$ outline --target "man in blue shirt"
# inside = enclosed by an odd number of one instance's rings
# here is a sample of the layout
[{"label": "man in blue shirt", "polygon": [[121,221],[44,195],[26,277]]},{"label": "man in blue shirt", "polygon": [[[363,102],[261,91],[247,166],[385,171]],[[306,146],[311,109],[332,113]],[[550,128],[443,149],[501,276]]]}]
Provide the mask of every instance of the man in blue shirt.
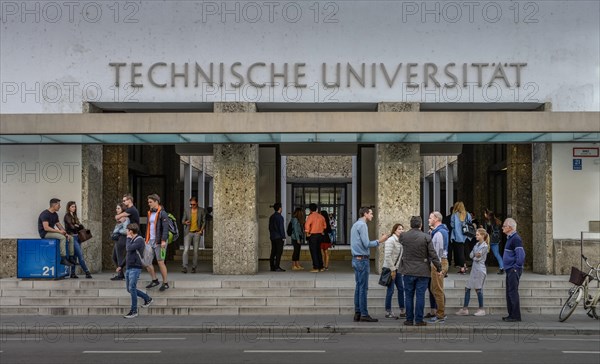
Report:
[{"label": "man in blue shirt", "polygon": [[378,246],[386,241],[389,236],[384,234],[377,240],[369,241],[367,223],[373,219],[373,211],[368,207],[361,207],[359,211],[360,218],[354,224],[351,229],[350,235],[352,256],[352,266],[355,272],[355,285],[354,304],[355,308],[354,321],[377,322],[378,320],[369,316],[367,306],[368,281],[370,270],[370,252],[369,248]]},{"label": "man in blue shirt", "polygon": [[507,236],[507,240],[503,255],[503,262],[506,275],[506,295],[508,316],[501,318],[506,322],[521,322],[520,301],[518,289],[520,277],[522,273],[525,259],[525,252],[523,248],[522,240],[517,231],[517,224],[515,220],[511,218],[507,218],[502,226],[503,233]]}]

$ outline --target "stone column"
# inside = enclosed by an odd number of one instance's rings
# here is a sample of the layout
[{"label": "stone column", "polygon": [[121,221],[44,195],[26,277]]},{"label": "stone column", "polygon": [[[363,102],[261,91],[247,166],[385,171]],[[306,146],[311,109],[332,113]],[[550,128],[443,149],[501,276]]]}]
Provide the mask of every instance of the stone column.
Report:
[{"label": "stone column", "polygon": [[526,266],[531,268],[533,260],[532,223],[532,148],[531,144],[511,144],[507,146],[507,216],[516,220],[517,224],[517,231],[522,238],[524,247],[526,254]]},{"label": "stone column", "polygon": [[[102,266],[106,268],[114,267],[112,256],[114,242],[110,238],[111,233],[116,223],[114,217],[116,213],[115,210],[117,203],[121,201],[123,195],[133,191],[129,191],[128,168],[128,146],[122,145],[106,145],[102,147],[102,183],[100,191],[96,196],[102,196],[101,203],[96,199],[91,201],[101,205],[102,220],[102,228],[94,238],[101,242],[102,250]],[[140,201],[134,201],[135,206],[140,210]]]},{"label": "stone column", "polygon": [[[389,234],[395,223],[402,223],[406,229],[410,229],[410,217],[421,213],[420,200],[421,187],[420,183],[421,161],[419,144],[378,144],[375,151],[376,169],[375,181],[377,202],[375,211],[376,219],[376,235],[370,238],[378,238],[382,233]],[[419,111],[419,103],[379,103],[378,112],[390,112]],[[376,261],[377,270],[379,273],[383,263],[384,253],[384,246],[377,248]]]},{"label": "stone column", "polygon": [[474,208],[474,198],[475,176],[476,165],[475,160],[475,154],[476,152],[475,145],[465,144],[463,147],[462,152],[457,158],[457,166],[458,182],[457,195],[454,201],[449,202],[452,207],[456,201],[462,201],[469,212],[473,212]]},{"label": "stone column", "polygon": [[532,226],[533,248],[532,246],[533,270],[535,273],[548,274],[558,274],[554,271],[553,256],[553,234],[552,193],[552,144],[536,143],[532,145]]},{"label": "stone column", "polygon": [[[218,274],[256,274],[258,270],[258,231],[257,194],[258,156],[258,144],[216,144],[214,148],[214,182],[213,227],[213,273]],[[217,102],[215,106],[215,112],[256,112],[256,104],[248,103],[225,103]]]},{"label": "stone column", "polygon": [[103,205],[97,201],[101,198],[103,190],[103,147],[100,145],[82,145],[82,191],[80,213],[80,217],[84,226],[92,232],[93,238],[82,244],[83,255],[89,270],[94,273],[101,272],[103,265],[103,238],[104,234],[108,234],[105,230],[102,217]]}]

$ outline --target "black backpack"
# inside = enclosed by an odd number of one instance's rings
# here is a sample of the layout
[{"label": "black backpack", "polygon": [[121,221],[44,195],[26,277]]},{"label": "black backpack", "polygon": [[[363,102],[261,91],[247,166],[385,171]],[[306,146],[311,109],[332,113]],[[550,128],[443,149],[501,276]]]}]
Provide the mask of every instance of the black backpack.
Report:
[{"label": "black backpack", "polygon": [[291,219],[287,226],[287,231],[286,231],[288,236],[291,237],[293,232],[292,220],[291,222]]}]

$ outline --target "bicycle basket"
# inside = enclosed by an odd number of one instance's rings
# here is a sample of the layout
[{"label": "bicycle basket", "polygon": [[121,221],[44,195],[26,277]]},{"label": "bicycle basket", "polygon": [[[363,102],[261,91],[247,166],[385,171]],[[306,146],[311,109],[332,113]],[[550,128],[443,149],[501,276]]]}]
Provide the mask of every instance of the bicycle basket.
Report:
[{"label": "bicycle basket", "polygon": [[581,271],[577,268],[576,267],[572,267],[569,282],[570,282],[578,286],[582,285],[584,282],[587,275],[587,274]]}]

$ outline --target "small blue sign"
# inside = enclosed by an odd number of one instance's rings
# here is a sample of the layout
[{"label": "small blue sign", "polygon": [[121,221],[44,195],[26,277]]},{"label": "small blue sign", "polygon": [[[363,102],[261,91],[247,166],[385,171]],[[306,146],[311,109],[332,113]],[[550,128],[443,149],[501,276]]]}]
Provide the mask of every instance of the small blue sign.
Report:
[{"label": "small blue sign", "polygon": [[573,159],[573,170],[582,170],[582,159]]}]

